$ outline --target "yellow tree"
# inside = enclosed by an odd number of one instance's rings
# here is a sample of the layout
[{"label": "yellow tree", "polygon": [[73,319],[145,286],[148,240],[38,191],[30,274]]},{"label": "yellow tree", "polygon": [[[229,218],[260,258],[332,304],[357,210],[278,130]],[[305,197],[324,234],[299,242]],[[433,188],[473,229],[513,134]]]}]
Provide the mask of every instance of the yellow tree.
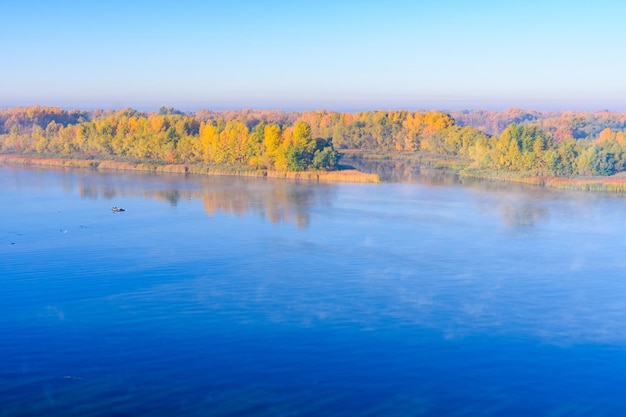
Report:
[{"label": "yellow tree", "polygon": [[279,126],[272,124],[267,124],[264,129],[264,136],[263,145],[264,149],[263,156],[263,162],[268,168],[272,168],[274,166],[274,162],[279,150],[281,143],[281,132]]},{"label": "yellow tree", "polygon": [[159,115],[153,114],[148,117],[149,127],[152,133],[164,132],[166,130],[166,126],[164,117]]},{"label": "yellow tree", "polygon": [[220,136],[225,135],[225,140],[222,138],[222,145],[226,147],[227,159],[225,161],[231,164],[236,164],[247,163],[247,157],[246,152],[248,148],[249,131],[245,123],[237,120],[232,120],[227,123],[225,128]]},{"label": "yellow tree", "polygon": [[287,155],[289,148],[293,143],[293,129],[290,127],[284,127],[281,132],[281,137],[279,141],[280,145],[276,150],[275,154],[274,163],[274,169],[281,171],[288,171],[289,161]]},{"label": "yellow tree", "polygon": [[607,141],[613,139],[615,139],[615,134],[610,128],[606,128],[601,131],[599,135],[598,134],[597,142],[602,142]]},{"label": "yellow tree", "polygon": [[219,145],[219,135],[216,126],[209,122],[210,123],[203,123],[200,128],[200,134],[201,152],[202,158],[205,163],[216,162],[215,158],[216,156],[217,149]]},{"label": "yellow tree", "polygon": [[293,125],[293,131],[292,135],[293,141],[292,145],[298,147],[307,148],[308,147],[311,139],[311,128],[309,124],[302,121],[300,121]]},{"label": "yellow tree", "polygon": [[402,123],[403,131],[404,131],[403,138],[402,149],[408,151],[415,151],[420,149],[420,139],[421,133],[424,127],[424,117],[422,113],[414,113],[408,115]]}]

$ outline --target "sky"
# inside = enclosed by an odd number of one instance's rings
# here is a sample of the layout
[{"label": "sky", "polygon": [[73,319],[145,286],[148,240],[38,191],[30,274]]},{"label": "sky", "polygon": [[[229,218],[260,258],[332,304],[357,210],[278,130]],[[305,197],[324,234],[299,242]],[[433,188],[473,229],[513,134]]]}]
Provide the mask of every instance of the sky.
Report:
[{"label": "sky", "polygon": [[43,105],[70,108],[127,108],[151,110],[168,105],[182,110],[255,108],[260,109],[306,110],[324,109],[346,111],[396,109],[416,110],[503,109],[512,107],[541,110],[601,110],[626,111],[626,23],[626,2],[602,0],[589,1],[531,0],[418,1],[393,0],[243,1],[143,1],[58,1],[8,0],[0,3],[0,107]]}]

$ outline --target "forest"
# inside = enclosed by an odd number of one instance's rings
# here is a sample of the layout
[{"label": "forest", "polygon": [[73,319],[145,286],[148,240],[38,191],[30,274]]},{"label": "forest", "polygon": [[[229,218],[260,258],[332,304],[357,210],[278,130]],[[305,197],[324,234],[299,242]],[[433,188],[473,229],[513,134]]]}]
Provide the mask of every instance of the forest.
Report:
[{"label": "forest", "polygon": [[299,121],[287,126],[261,122],[251,128],[244,122],[234,119],[202,120],[192,115],[186,115],[172,109],[163,108],[158,113],[148,114],[129,109],[113,112],[92,112],[66,111],[56,108],[31,107],[0,111],[0,152],[9,153],[85,158],[159,162],[171,164],[184,163],[200,163],[224,165],[237,165],[285,171],[334,170],[338,168],[339,154],[334,148],[331,140],[312,136],[311,128],[307,123]]},{"label": "forest", "polygon": [[609,176],[626,170],[626,114],[606,112],[537,112],[514,109],[501,112],[477,111],[452,112],[430,111],[374,111],[354,113],[329,111],[291,112],[256,110],[184,112],[165,106],[155,112],[140,112],[132,109],[84,111],[35,106],[0,110],[0,153],[11,154],[182,164],[200,163],[242,166],[282,171],[335,170],[339,168],[340,152],[349,150],[407,155],[422,153],[460,158],[467,162],[466,169],[476,171],[491,171],[560,177],[587,176]]}]

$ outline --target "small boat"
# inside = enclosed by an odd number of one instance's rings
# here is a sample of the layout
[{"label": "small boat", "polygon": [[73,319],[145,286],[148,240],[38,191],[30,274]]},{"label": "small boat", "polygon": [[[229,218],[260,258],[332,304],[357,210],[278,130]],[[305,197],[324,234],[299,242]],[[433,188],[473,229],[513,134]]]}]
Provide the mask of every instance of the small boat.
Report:
[{"label": "small boat", "polygon": [[111,210],[114,212],[122,212],[127,211],[123,208],[117,207],[118,206],[113,206]]}]

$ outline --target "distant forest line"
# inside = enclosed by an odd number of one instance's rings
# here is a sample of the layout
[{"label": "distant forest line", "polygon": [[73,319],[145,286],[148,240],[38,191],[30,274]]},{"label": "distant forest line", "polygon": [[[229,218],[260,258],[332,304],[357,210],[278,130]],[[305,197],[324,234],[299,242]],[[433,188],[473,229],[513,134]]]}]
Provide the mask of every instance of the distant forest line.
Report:
[{"label": "distant forest line", "polygon": [[461,158],[468,161],[467,170],[516,173],[524,175],[565,177],[580,176],[609,176],[626,170],[626,113],[600,112],[539,112],[514,109],[500,112],[479,110],[444,112],[374,111],[354,113],[328,111],[292,112],[259,110],[217,111],[202,110],[189,114],[165,106],[157,112],[140,112],[132,109],[85,111],[36,106],[0,110],[0,152],[16,154],[189,164],[198,163],[231,165],[283,171],[334,170],[339,168],[339,150],[412,153],[423,152]]}]

